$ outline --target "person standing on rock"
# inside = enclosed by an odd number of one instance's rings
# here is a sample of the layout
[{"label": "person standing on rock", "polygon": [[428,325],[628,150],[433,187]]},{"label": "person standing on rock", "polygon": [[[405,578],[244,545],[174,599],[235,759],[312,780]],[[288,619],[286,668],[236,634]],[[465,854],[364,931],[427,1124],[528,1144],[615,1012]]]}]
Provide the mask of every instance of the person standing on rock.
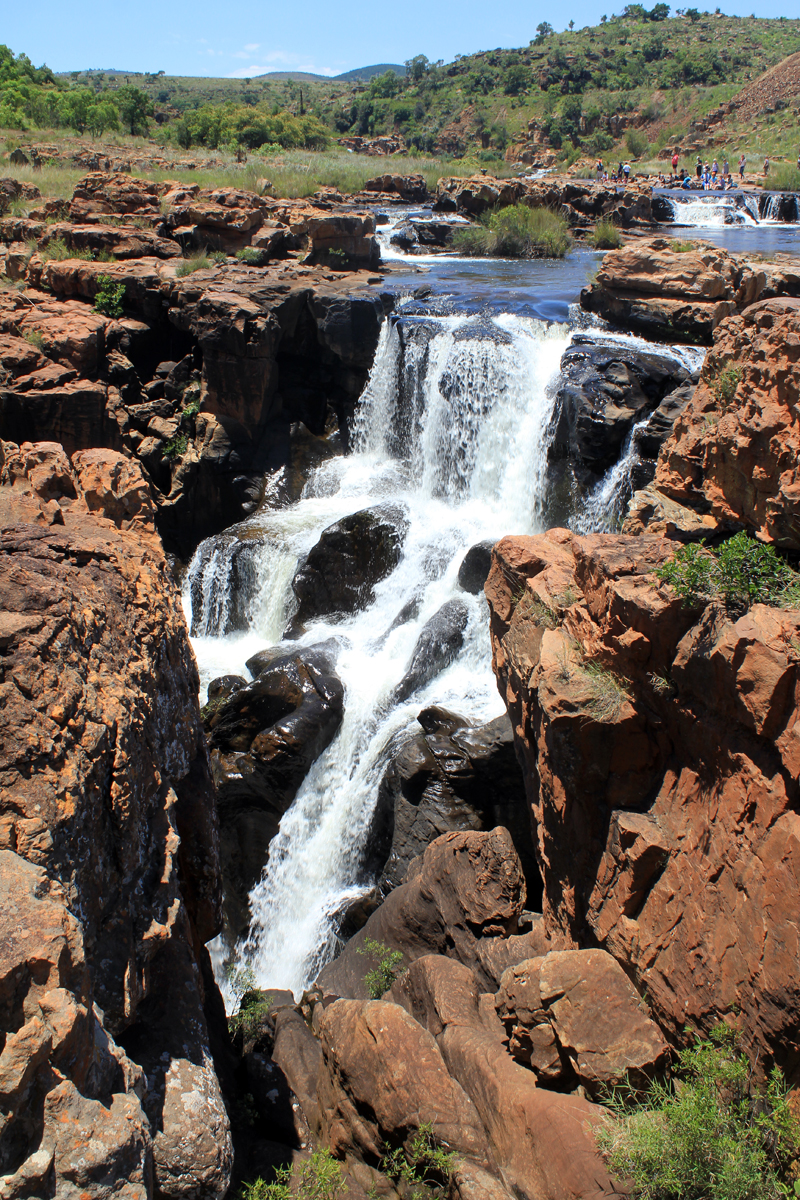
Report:
[{"label": "person standing on rock", "polygon": [[701,157],[698,154],[696,161],[696,175],[699,182],[702,177],[703,166]]},{"label": "person standing on rock", "polygon": [[624,181],[626,185],[628,184],[631,170],[631,165],[627,160],[623,165],[623,169]]},{"label": "person standing on rock", "polygon": [[598,159],[596,166],[596,173],[597,183],[602,182],[604,170],[602,160]]},{"label": "person standing on rock", "polygon": [[677,151],[675,151],[672,156],[671,163],[673,176],[676,177],[678,176],[678,169],[679,157]]},{"label": "person standing on rock", "polygon": [[765,182],[769,172],[769,157],[767,156],[764,161],[764,172]]},{"label": "person standing on rock", "polygon": [[716,184],[719,171],[718,161],[714,158],[711,170],[712,184]]},{"label": "person standing on rock", "polygon": [[723,168],[722,175],[723,173],[723,178],[727,178],[730,174],[729,163],[727,159],[725,159],[723,164]]},{"label": "person standing on rock", "polygon": [[740,180],[744,183],[746,160],[745,153],[742,153],[739,162],[739,168]]}]

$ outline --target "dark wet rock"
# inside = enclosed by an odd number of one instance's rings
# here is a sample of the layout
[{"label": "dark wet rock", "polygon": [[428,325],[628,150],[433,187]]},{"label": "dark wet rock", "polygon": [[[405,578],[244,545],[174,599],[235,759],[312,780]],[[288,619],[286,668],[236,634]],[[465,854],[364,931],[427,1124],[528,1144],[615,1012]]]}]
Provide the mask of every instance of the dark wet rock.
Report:
[{"label": "dark wet rock", "polygon": [[275,645],[277,646],[268,647],[257,652],[248,659],[245,665],[254,680],[273,663],[287,654],[287,649],[285,645]]},{"label": "dark wet rock", "polygon": [[490,570],[491,562],[491,554],[493,542],[487,540],[473,545],[467,552],[459,568],[458,577],[459,586],[469,593],[478,594],[482,589]]},{"label": "dark wet rock", "polygon": [[326,643],[272,660],[253,682],[237,690],[207,718],[212,767],[218,794],[225,901],[226,932],[230,941],[241,935],[248,923],[247,897],[268,860],[269,844],[310,767],[335,736],[343,715],[343,686],[331,667],[333,649]]},{"label": "dark wet rock", "polygon": [[[617,461],[624,442],[634,424],[659,407],[668,395],[691,381],[691,373],[679,362],[665,355],[644,352],[620,345],[592,344],[581,340],[569,347],[561,359],[561,374],[557,399],[559,417],[551,452],[553,458],[570,458],[596,474],[601,474]],[[680,409],[677,399],[673,409],[663,408],[658,427],[665,425],[672,411],[676,416]]]},{"label": "dark wet rock", "polygon": [[400,561],[403,541],[408,528],[407,516],[401,507],[386,505],[360,511],[337,522],[326,529],[293,578],[292,587],[298,600],[298,609],[292,627],[296,628],[314,617],[341,613],[352,613],[369,604],[373,598],[375,585],[391,573]]},{"label": "dark wet rock", "polygon": [[216,678],[209,683],[207,690],[208,701],[220,703],[228,698],[236,691],[247,684],[245,677],[230,674]]},{"label": "dark wet rock", "polygon": [[468,620],[468,609],[462,600],[454,599],[445,603],[439,610],[423,627],[414,650],[409,667],[403,679],[393,692],[392,703],[400,703],[429,682],[453,660],[462,646],[464,633]]},{"label": "dark wet rock", "polygon": [[500,826],[508,828],[523,867],[530,904],[537,904],[541,893],[541,880],[536,862],[522,772],[515,753],[511,723],[505,714],[481,726],[470,726],[461,718],[442,709],[428,708],[418,717],[426,732],[406,736],[395,751],[381,781],[371,841],[374,847],[386,847],[377,890],[384,896],[405,879],[411,862],[438,836],[452,830],[485,830]]}]

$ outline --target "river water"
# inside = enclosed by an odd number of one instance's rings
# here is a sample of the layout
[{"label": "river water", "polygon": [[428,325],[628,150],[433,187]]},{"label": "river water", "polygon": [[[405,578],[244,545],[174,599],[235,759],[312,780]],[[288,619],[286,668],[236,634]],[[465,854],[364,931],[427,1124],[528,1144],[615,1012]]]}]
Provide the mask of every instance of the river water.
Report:
[{"label": "river water", "polygon": [[[335,638],[339,646],[336,669],[345,687],[345,714],[339,733],[310,770],[270,847],[269,863],[251,895],[252,927],[239,946],[212,946],[217,969],[224,959],[250,964],[260,987],[289,988],[298,996],[336,951],[339,915],[371,886],[359,867],[390,745],[400,732],[417,728],[416,714],[435,702],[479,724],[504,711],[491,670],[486,600],[459,589],[457,572],[466,550],[476,542],[548,528],[547,459],[560,359],[578,328],[587,325],[574,303],[600,255],[578,249],[564,262],[496,262],[431,256],[394,262],[391,283],[399,295],[396,313],[384,324],[370,378],[361,400],[351,455],[329,459],[310,474],[300,501],[286,507],[265,507],[247,522],[199,546],[189,570],[184,598],[204,693],[211,678],[232,673],[246,675],[245,660],[257,650],[279,643],[293,611],[291,580],[298,564],[333,521],[371,506],[390,504],[404,509],[408,525],[401,562],[376,588],[373,602],[352,616],[314,620],[292,648]],[[423,625],[454,596],[468,606],[468,621],[461,651],[450,665],[407,701],[393,705],[390,694],[403,677]],[[620,459],[574,519],[576,529],[604,528],[616,518],[626,474],[637,452],[635,428]],[[232,563],[242,541],[251,544],[246,630],[226,633],[241,577]],[[431,285],[435,298],[420,304],[411,294],[423,282]],[[644,342],[597,328],[598,336],[636,346]]]}]

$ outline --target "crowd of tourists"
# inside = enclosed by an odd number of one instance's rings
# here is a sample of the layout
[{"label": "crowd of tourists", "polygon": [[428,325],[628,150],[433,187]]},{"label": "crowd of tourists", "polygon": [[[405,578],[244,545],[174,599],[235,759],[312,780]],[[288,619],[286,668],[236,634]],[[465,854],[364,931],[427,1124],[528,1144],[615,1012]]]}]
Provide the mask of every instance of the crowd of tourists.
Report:
[{"label": "crowd of tourists", "polygon": [[[736,172],[738,179],[731,171],[728,159],[724,159],[721,166],[716,158],[710,163],[697,155],[693,171],[688,167],[681,167],[678,153],[674,151],[671,161],[671,174],[659,173],[657,186],[678,187],[684,190],[725,191],[745,185],[746,157],[743,152],[739,158]],[[628,161],[620,162],[617,170],[610,172],[599,158],[596,165],[596,182],[609,183],[627,183],[631,175],[631,166]],[[769,174],[770,161],[768,156],[764,160],[763,174],[765,182]],[[800,171],[800,152],[797,164]]]}]

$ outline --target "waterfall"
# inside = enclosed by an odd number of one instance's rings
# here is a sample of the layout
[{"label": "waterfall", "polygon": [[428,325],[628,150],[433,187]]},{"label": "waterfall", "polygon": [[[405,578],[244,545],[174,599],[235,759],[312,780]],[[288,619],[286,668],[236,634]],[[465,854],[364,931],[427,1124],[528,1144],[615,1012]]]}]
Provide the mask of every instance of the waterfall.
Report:
[{"label": "waterfall", "polygon": [[584,500],[579,510],[569,521],[570,528],[580,534],[617,531],[624,518],[631,491],[631,476],[634,468],[640,460],[638,442],[648,425],[649,415],[633,425],[623,445],[619,460],[612,466]]},{"label": "waterfall", "polygon": [[671,207],[673,223],[683,226],[703,228],[717,228],[732,224],[747,225],[758,224],[759,218],[747,202],[750,198],[734,192],[689,193],[684,196],[666,195],[662,198]]},{"label": "waterfall", "polygon": [[[244,634],[222,635],[220,619],[205,617],[219,606],[207,589],[227,586],[223,564],[212,566],[213,549],[201,547],[191,569],[184,603],[191,615],[197,607],[195,646],[205,684],[223,661],[225,672],[239,670],[253,649],[277,640],[289,614],[293,568],[327,526],[344,516],[381,502],[403,506],[409,521],[402,560],[390,576],[377,585],[373,602],[356,615],[310,621],[304,644],[335,637],[341,645],[336,669],[345,686],[345,715],[337,737],[311,768],[271,845],[269,861],[251,896],[252,926],[235,956],[251,966],[260,985],[302,991],[336,951],[339,915],[371,885],[362,870],[363,853],[390,744],[427,703],[443,703],[475,721],[487,721],[503,711],[491,669],[485,600],[460,591],[456,577],[463,554],[475,542],[544,528],[547,451],[554,402],[550,387],[569,339],[568,329],[505,313],[494,317],[404,317],[385,322],[373,367],[360,404],[351,456],[329,459],[311,474],[301,499],[287,509],[261,512],[240,527],[258,546],[260,581],[252,591],[250,627]],[[458,595],[470,612],[461,651],[447,668],[404,703],[392,704],[391,693],[404,675],[421,629],[449,598]],[[417,614],[392,627],[404,607]]]}]

